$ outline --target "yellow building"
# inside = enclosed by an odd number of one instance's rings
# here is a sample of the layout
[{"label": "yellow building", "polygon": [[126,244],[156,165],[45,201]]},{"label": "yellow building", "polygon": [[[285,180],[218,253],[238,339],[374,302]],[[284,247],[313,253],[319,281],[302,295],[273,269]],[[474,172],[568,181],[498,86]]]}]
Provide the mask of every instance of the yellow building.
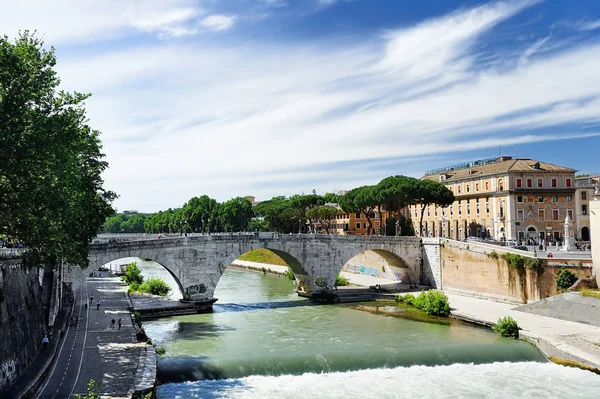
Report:
[{"label": "yellow building", "polygon": [[[462,240],[471,236],[504,240],[512,239],[521,241],[542,238],[548,241],[561,240],[565,218],[569,214],[575,225],[575,184],[574,169],[534,160],[503,156],[503,157],[480,160],[427,172],[423,178],[438,181],[446,185],[455,194],[455,200],[451,207],[440,208],[433,205],[426,208],[423,220],[423,234],[432,237],[444,237]],[[419,232],[419,205],[409,207],[409,213],[415,227],[415,232]]]}]

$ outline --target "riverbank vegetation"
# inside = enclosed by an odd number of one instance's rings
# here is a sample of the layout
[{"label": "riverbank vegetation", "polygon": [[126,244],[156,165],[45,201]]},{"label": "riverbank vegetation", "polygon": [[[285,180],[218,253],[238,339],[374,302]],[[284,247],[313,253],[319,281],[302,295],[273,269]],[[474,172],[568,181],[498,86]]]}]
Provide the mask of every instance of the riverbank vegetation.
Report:
[{"label": "riverbank vegetation", "polygon": [[121,279],[127,283],[129,287],[128,292],[146,293],[151,295],[166,296],[171,290],[170,286],[163,280],[159,278],[152,278],[145,280],[141,273],[141,271],[135,262],[134,262],[126,266],[125,272]]},{"label": "riverbank vegetation", "polygon": [[[584,289],[579,291],[581,295],[589,297],[594,297],[598,299],[600,299],[600,290],[596,289]],[[1,303],[1,298],[0,301]]]},{"label": "riverbank vegetation", "polygon": [[[355,188],[340,196],[329,193],[321,196],[315,193],[304,195],[294,195],[290,197],[279,196],[254,204],[249,199],[239,197],[220,203],[206,195],[192,198],[180,208],[166,210],[146,215],[131,212],[120,214],[108,219],[101,230],[108,233],[211,233],[215,232],[270,231],[284,233],[331,232],[333,224],[339,224],[339,217],[345,214],[363,212],[366,217],[368,234],[415,236],[411,220],[401,215],[382,220],[382,210],[387,209],[393,211],[400,210],[409,205],[419,205],[418,217],[421,225],[425,209],[430,205],[444,207],[452,204],[454,198],[452,192],[439,182],[398,175],[386,178],[374,185]],[[373,228],[375,214],[379,215],[379,229]]]},{"label": "riverbank vegetation", "polygon": [[60,79],[55,69],[57,61],[54,49],[46,44],[35,32],[23,31],[14,41],[5,36],[0,36],[0,161],[0,233],[10,242],[17,242],[24,245],[24,257],[31,265],[62,260],[66,263],[84,266],[88,265],[89,244],[107,218],[114,213],[111,205],[117,194],[103,188],[102,172],[109,166],[104,160],[99,132],[88,125],[85,104],[90,95],[76,92],[66,92],[60,89]]},{"label": "riverbank vegetation", "polygon": [[403,303],[414,307],[423,311],[429,315],[444,316],[448,316],[450,313],[450,308],[448,298],[442,291],[436,290],[430,290],[428,291],[422,291],[417,297],[410,293],[403,295],[398,295],[396,298],[396,303]]},{"label": "riverbank vegetation", "polygon": [[338,274],[336,278],[335,285],[339,287],[340,286],[346,286],[350,285],[350,283],[348,279],[343,276],[339,274]]},{"label": "riverbank vegetation", "polygon": [[556,287],[559,292],[566,292],[578,279],[577,275],[576,275],[567,269],[563,267],[557,271],[556,283]]},{"label": "riverbank vegetation", "polygon": [[502,317],[504,318],[499,318],[497,323],[492,326],[492,330],[498,333],[504,337],[513,338],[519,338],[519,328],[517,322],[513,318],[509,316]]},{"label": "riverbank vegetation", "polygon": [[258,248],[245,253],[238,257],[239,260],[260,263],[273,265],[288,266],[288,264],[279,256],[275,253],[267,249],[263,248]]}]

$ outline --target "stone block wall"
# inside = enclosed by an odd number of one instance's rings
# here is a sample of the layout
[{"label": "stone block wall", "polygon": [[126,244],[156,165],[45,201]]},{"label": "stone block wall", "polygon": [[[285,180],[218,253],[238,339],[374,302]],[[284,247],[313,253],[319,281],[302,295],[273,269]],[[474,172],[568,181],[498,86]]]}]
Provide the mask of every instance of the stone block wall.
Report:
[{"label": "stone block wall", "polygon": [[442,272],[442,261],[440,249],[440,238],[422,238],[422,257],[423,261],[421,275],[421,283],[428,285],[436,289],[443,289]]},{"label": "stone block wall", "polygon": [[45,333],[45,317],[42,300],[42,292],[37,268],[27,268],[22,265],[20,259],[12,259],[0,258],[0,397],[2,397],[2,391],[12,385],[25,371],[36,358],[40,351],[42,339]]},{"label": "stone block wall", "polygon": [[490,255],[493,251],[498,254],[515,251],[488,244],[463,243],[450,240],[442,240],[441,252],[442,258],[442,282],[444,290],[477,296],[489,299],[514,303],[526,303],[545,298],[557,294],[555,279],[558,269],[565,267],[582,279],[591,276],[590,262],[558,260],[549,263],[544,269],[542,274],[538,276],[533,272],[528,270],[522,275],[509,267],[504,259]]}]

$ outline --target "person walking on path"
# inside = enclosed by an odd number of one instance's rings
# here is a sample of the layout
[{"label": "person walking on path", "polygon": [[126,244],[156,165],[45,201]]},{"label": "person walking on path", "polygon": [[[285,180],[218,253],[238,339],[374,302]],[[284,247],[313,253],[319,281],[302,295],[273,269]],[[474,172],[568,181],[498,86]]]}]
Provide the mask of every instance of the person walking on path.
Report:
[{"label": "person walking on path", "polygon": [[110,328],[113,329],[114,329],[115,324],[115,320],[114,317],[113,317],[110,324]]},{"label": "person walking on path", "polygon": [[97,310],[99,310],[101,302],[99,301],[101,300],[97,300],[96,304],[97,308]]},{"label": "person walking on path", "polygon": [[42,341],[42,347],[44,352],[46,351],[49,343],[49,340],[47,335],[44,335],[44,337]]},{"label": "person walking on path", "polygon": [[93,298],[94,300],[93,295],[92,293],[90,296],[90,304],[94,303],[93,302]]},{"label": "person walking on path", "polygon": [[122,323],[122,322],[121,318],[119,318],[118,323],[118,328],[120,331]]}]

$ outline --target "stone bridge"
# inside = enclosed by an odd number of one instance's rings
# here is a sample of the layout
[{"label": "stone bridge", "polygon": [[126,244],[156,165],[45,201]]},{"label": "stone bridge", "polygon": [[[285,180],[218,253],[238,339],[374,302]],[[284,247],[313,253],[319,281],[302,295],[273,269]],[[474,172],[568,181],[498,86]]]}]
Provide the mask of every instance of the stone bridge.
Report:
[{"label": "stone bridge", "polygon": [[417,281],[421,280],[421,266],[422,252],[419,238],[413,237],[340,236],[336,235],[289,235],[274,233],[242,233],[236,234],[190,235],[186,237],[175,237],[151,235],[101,235],[91,244],[90,255],[90,270],[95,270],[104,265],[121,258],[136,257],[152,260],[162,265],[175,279],[185,300],[195,302],[214,302],[213,294],[221,276],[226,268],[239,256],[253,249],[266,248],[281,256],[290,266],[296,277],[297,292],[302,295],[309,295],[324,290],[331,291],[336,277],[344,265],[353,257],[367,250],[385,251],[399,258],[409,267],[411,279]]}]

